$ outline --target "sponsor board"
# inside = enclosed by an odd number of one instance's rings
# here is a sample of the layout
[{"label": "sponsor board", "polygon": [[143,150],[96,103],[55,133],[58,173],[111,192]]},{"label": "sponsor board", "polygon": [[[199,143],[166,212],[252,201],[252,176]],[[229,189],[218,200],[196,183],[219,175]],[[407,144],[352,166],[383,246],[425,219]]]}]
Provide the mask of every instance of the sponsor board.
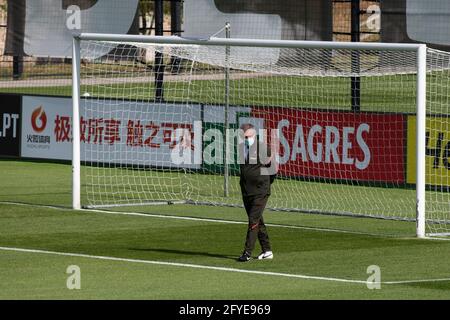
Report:
[{"label": "sponsor board", "polygon": [[[67,123],[69,124],[71,120],[71,99],[63,98],[29,97],[24,96],[22,103],[23,121],[22,130],[21,153],[22,157],[39,158],[65,160],[71,160],[72,147],[71,140],[66,143],[56,143],[55,130],[55,124],[56,118],[61,119],[68,119]],[[67,132],[60,132],[59,135],[65,135],[64,140],[71,134],[70,126]]]},{"label": "sponsor board", "polygon": [[[6,46],[6,51],[15,55],[24,55],[50,57],[60,57],[64,58],[72,56],[72,47],[73,35],[77,33],[112,33],[117,34],[138,33],[136,21],[136,14],[139,4],[139,0],[103,0],[63,1],[59,0],[23,1],[14,0],[8,7],[8,17],[12,17],[8,22],[8,34]],[[98,48],[95,53],[95,57],[99,57],[107,53],[112,48]]]},{"label": "sponsor board", "polygon": [[252,117],[265,119],[265,128],[270,129],[280,129],[280,157],[279,172],[282,176],[295,177],[310,177],[337,180],[383,182],[399,184],[405,184],[405,157],[406,137],[405,116],[400,114],[354,113],[349,112],[327,111],[312,111],[284,108],[253,108]]},{"label": "sponsor board", "polygon": [[[180,129],[184,131],[192,151],[195,147],[194,138],[194,122],[203,120],[203,134],[210,140],[204,141],[203,150],[208,151],[207,146],[217,142],[214,137],[209,137],[205,132],[214,128],[223,139],[224,135],[225,112],[223,106],[167,103],[163,104],[151,103],[140,103],[106,99],[101,101],[90,99],[81,99],[80,104],[80,126],[81,160],[94,162],[163,167],[177,167],[197,169],[202,168],[202,163],[181,163],[177,164],[173,162],[172,153],[179,142],[179,135],[177,138],[175,131]],[[33,158],[72,160],[72,104],[71,99],[67,98],[24,96],[23,101],[24,122],[22,140],[22,157]],[[246,118],[251,112],[251,107],[231,107],[228,114],[230,127],[235,129],[239,124],[240,119],[252,121]],[[222,163],[203,164],[204,170],[217,171],[224,167]],[[192,159],[193,152],[188,158]]]},{"label": "sponsor board", "polygon": [[[193,122],[200,119],[201,109],[184,104],[164,104],[140,103],[117,100],[103,100],[100,105],[97,100],[82,99],[80,103],[80,125],[81,157],[82,161],[88,160],[92,162],[115,163],[164,167],[172,167],[176,166],[171,160],[171,153],[176,144],[175,130],[181,129],[193,134]],[[72,100],[68,98],[57,98],[24,96],[23,103],[22,157],[67,160],[72,159]],[[187,164],[182,167],[199,168],[199,165]]]},{"label": "sponsor board", "polygon": [[[406,184],[406,115],[305,110],[286,108],[230,107],[228,123],[232,130],[247,122],[253,123],[257,129],[280,129],[280,159],[279,174],[286,177],[327,179],[334,180],[379,182],[400,185]],[[213,129],[224,139],[224,106],[204,105],[139,103],[120,100],[110,100],[82,99],[80,108],[81,154],[82,161],[149,166],[201,169],[211,172],[223,172],[223,162],[217,163],[174,163],[171,155],[179,142],[173,133],[179,129],[185,130],[187,141],[194,141],[194,121],[202,121],[202,137],[200,145],[203,157],[211,150],[210,158],[214,158],[218,149],[211,146],[217,138],[206,135]],[[72,156],[71,99],[25,96],[23,102],[22,157],[69,160]],[[238,174],[239,168],[236,161],[230,168],[230,174]],[[189,143],[192,151],[197,145]]]},{"label": "sponsor board", "polygon": [[20,146],[21,124],[21,112],[20,108],[21,104],[21,97],[17,95],[0,95],[1,102],[0,115],[0,156],[20,157]]},{"label": "sponsor board", "polygon": [[[450,117],[432,117],[428,116],[426,122],[426,185],[442,187],[450,187]],[[408,150],[407,173],[407,183],[412,184],[416,184],[416,116],[408,116]]]}]

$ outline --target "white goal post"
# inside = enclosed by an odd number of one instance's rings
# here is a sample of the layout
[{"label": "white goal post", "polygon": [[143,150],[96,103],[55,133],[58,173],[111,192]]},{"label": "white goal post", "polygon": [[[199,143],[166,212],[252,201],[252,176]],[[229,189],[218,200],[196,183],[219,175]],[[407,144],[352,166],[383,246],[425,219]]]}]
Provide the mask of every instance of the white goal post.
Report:
[{"label": "white goal post", "polygon": [[[133,189],[136,195],[137,202],[130,201],[116,202],[111,195],[112,204],[134,205],[150,203],[154,200],[172,202],[179,200],[184,200],[188,203],[207,203],[231,205],[240,205],[238,196],[230,200],[219,201],[215,199],[220,196],[215,194],[209,198],[205,190],[201,189],[204,180],[194,181],[195,177],[191,178],[191,174],[195,175],[195,170],[187,169],[170,170],[171,172],[163,177],[159,176],[151,170],[155,169],[157,173],[166,170],[167,164],[153,169],[151,163],[145,164],[146,159],[152,155],[143,153],[143,162],[137,165],[126,163],[128,155],[123,153],[119,147],[113,150],[118,150],[114,157],[114,161],[106,159],[103,154],[113,149],[94,150],[90,148],[83,156],[81,139],[84,131],[80,118],[84,114],[80,111],[84,99],[91,108],[98,108],[107,97],[109,90],[114,90],[114,99],[132,99],[134,104],[141,108],[141,104],[144,100],[156,103],[154,99],[142,98],[144,94],[138,90],[146,90],[142,85],[142,80],[147,71],[137,71],[140,67],[136,65],[131,66],[123,64],[119,67],[114,66],[114,59],[102,60],[99,56],[111,54],[111,49],[120,45],[146,49],[151,48],[155,51],[173,50],[182,54],[172,53],[172,57],[176,57],[185,60],[193,59],[195,66],[189,64],[179,82],[173,81],[171,85],[164,90],[179,94],[174,99],[181,105],[185,105],[192,109],[190,99],[203,95],[211,97],[212,93],[221,96],[225,80],[222,76],[222,71],[216,71],[223,67],[223,59],[230,61],[228,66],[236,75],[239,71],[240,77],[230,77],[236,82],[231,84],[231,91],[234,87],[241,94],[230,100],[232,105],[241,105],[244,89],[248,92],[244,94],[257,96],[257,100],[254,105],[266,103],[271,105],[264,110],[264,116],[269,112],[274,112],[271,106],[280,105],[280,113],[289,114],[289,118],[295,113],[295,117],[308,117],[315,112],[314,101],[321,99],[330,105],[337,104],[342,87],[336,83],[342,78],[349,78],[355,70],[348,70],[340,65],[336,67],[335,59],[334,53],[346,53],[350,56],[355,53],[362,56],[367,52],[375,53],[379,56],[385,53],[390,53],[385,61],[393,61],[391,66],[387,63],[383,67],[395,69],[398,62],[407,60],[404,56],[415,57],[415,61],[408,61],[408,66],[403,68],[409,68],[412,64],[415,70],[402,71],[402,65],[396,70],[387,72],[384,78],[380,76],[376,81],[373,91],[373,95],[379,94],[378,100],[392,96],[392,101],[381,102],[386,109],[379,109],[368,115],[368,119],[387,116],[389,104],[395,104],[395,94],[389,94],[380,91],[384,82],[388,86],[395,86],[396,79],[392,79],[392,74],[398,74],[400,79],[415,89],[415,101],[414,110],[410,109],[405,113],[415,114],[415,181],[413,189],[415,190],[415,217],[406,218],[399,215],[383,213],[389,211],[385,204],[379,206],[375,203],[368,213],[369,217],[403,220],[416,221],[416,236],[422,238],[426,236],[426,209],[425,205],[426,191],[426,159],[427,139],[426,135],[427,115],[427,46],[422,44],[370,43],[331,42],[315,41],[296,41],[210,38],[211,39],[190,39],[178,37],[162,37],[127,35],[101,34],[86,34],[82,33],[73,38],[73,111],[72,126],[73,134],[72,183],[73,198],[72,207],[77,210],[82,208],[82,187],[81,180],[82,172],[81,163],[82,159],[88,165],[99,162],[108,163],[108,170],[117,170],[110,163],[123,164],[122,168],[127,168],[131,171],[126,174],[115,172],[106,178],[104,176],[109,174],[104,167],[95,170],[88,174],[90,181],[90,190],[109,189],[108,185],[99,186],[101,178],[103,184],[117,183],[119,189],[121,184],[129,184],[129,189],[122,192],[128,194],[127,199],[135,198],[130,195]],[[351,135],[355,136],[355,140],[363,143],[368,131],[358,131],[358,128],[348,129],[346,117],[352,117],[342,109],[335,111],[331,106],[322,113],[322,109],[316,112],[326,119],[333,117],[339,118],[343,127],[325,121],[323,126],[316,125],[316,134],[309,132],[309,136],[313,142],[320,134],[328,144],[319,145],[318,141],[314,143],[314,150],[298,151],[299,158],[303,151],[307,153],[309,158],[313,158],[315,150],[317,157],[323,157],[318,155],[318,146],[326,159],[336,160],[335,167],[340,168],[351,155],[341,155],[341,153],[351,152],[348,146],[331,148],[339,135],[341,142]],[[313,56],[318,60],[322,59],[320,54],[314,55],[318,52],[326,52],[324,59],[333,60],[328,62],[326,67],[311,65],[310,74],[292,64],[292,59],[287,62],[280,62],[284,58],[279,58],[269,62],[265,65],[255,57],[256,62],[249,61],[248,57],[239,59],[240,52],[238,48],[248,49],[251,54],[267,51],[267,57],[261,59],[270,60],[271,53],[268,49],[286,50],[287,56],[297,54],[300,50],[304,50],[307,56]],[[287,175],[281,177],[284,190],[288,197],[294,198],[296,192],[307,202],[308,194],[321,193],[319,183],[330,189],[329,177],[311,173],[300,177]],[[336,197],[345,197],[346,184],[360,188],[365,188],[365,192],[371,193],[371,186],[389,189],[393,186],[384,181],[378,181],[372,185],[370,178],[363,175],[361,179],[357,178],[351,181],[353,173],[348,171],[341,171],[342,178],[331,178],[338,183],[332,187],[338,189],[343,194]],[[328,212],[335,213],[332,209],[323,208],[316,208],[311,204],[304,208],[299,204],[292,205],[293,200],[289,198],[285,201],[281,199],[279,203],[274,200],[274,209],[289,210],[314,213]],[[159,183],[165,191],[158,190],[153,192],[160,192],[162,196],[154,197],[146,197],[147,192],[151,194],[151,190],[142,191],[146,184],[154,184]],[[308,110],[297,115],[296,111],[284,109],[290,103],[304,105],[308,104]],[[302,95],[302,86],[307,86],[309,96],[313,90],[317,90],[316,95],[309,100],[299,101],[302,97],[297,97],[295,91],[298,90],[298,96]],[[365,216],[365,213],[344,208],[337,210],[337,214],[353,216]],[[117,82],[107,80],[103,81],[93,81],[101,71],[107,73],[111,78],[115,78]],[[108,205],[109,195],[98,190],[101,200],[98,205]],[[323,160],[321,164],[316,166],[317,172],[323,171],[323,166],[331,166],[327,160]],[[81,61],[86,60],[93,62],[87,68],[86,73],[82,72],[83,67]],[[211,103],[211,109],[224,104],[216,98]],[[208,69],[208,83],[199,84],[202,80],[201,73],[205,74]],[[361,63],[373,64],[375,69],[380,67],[374,63],[369,56]],[[131,88],[134,84],[126,82],[123,78],[136,77],[135,87]],[[119,102],[109,103],[106,113],[114,109]],[[226,53],[225,48],[231,48],[231,56],[222,57],[220,52]],[[293,165],[301,166],[303,162],[294,162],[294,157],[288,156]],[[256,111],[252,111],[241,119],[253,118]],[[360,199],[361,203],[373,203],[373,199]],[[141,168],[146,171],[145,177],[136,173]],[[442,227],[439,233],[447,233],[450,227]],[[321,92],[320,83],[331,91]],[[299,150],[297,133],[295,133],[297,145],[293,146],[291,141],[288,142],[294,147]],[[316,81],[320,86],[313,89],[311,81]],[[86,86],[89,97],[85,98],[83,96],[85,89],[81,89]],[[199,90],[195,93],[180,92],[183,90]],[[169,109],[158,109],[160,114],[167,113]],[[82,76],[86,76],[92,81],[82,82]],[[178,189],[175,184],[179,182],[186,185]],[[189,110],[183,117],[194,117]],[[128,114],[123,119],[129,119],[128,123],[134,121]],[[410,74],[414,75],[415,83],[411,84]],[[121,115],[133,112],[127,109],[122,111]],[[307,66],[306,60],[298,58],[299,63],[303,63]],[[242,102],[242,106],[249,106],[252,102]],[[169,180],[174,184],[169,186],[163,185]],[[366,67],[361,73],[365,72],[369,73],[374,71],[366,71],[371,69]],[[210,111],[202,109],[202,117]],[[141,98],[129,98],[133,93]],[[306,170],[302,166],[291,170]],[[383,128],[385,132],[392,130],[387,126]],[[386,136],[385,142],[388,146],[390,138]],[[355,155],[353,160],[358,161],[360,156]],[[199,102],[203,108],[209,104]],[[102,52],[95,57],[93,56],[96,51]],[[321,80],[311,80],[317,75]],[[155,114],[149,114],[146,119],[150,119]],[[364,197],[363,191],[359,191],[358,195]],[[378,156],[372,151],[372,159]],[[349,62],[342,58],[342,64]],[[95,99],[96,95],[101,96],[100,100]],[[307,79],[299,79],[306,74]],[[413,121],[404,116],[405,121]],[[377,209],[382,213],[377,217]],[[278,89],[271,91],[275,85]],[[130,56],[136,53],[125,53]],[[188,51],[194,48],[198,51]],[[214,52],[219,52],[215,58]],[[135,125],[131,130],[137,130]],[[142,154],[136,152],[136,157]],[[396,167],[406,166],[406,163]],[[218,175],[223,174],[219,169]],[[174,195],[181,193],[180,197]],[[379,165],[376,170],[381,170]],[[329,93],[335,92],[335,96]],[[406,137],[406,129],[403,129]],[[308,182],[308,186],[302,187]],[[446,225],[449,221],[443,221]],[[254,76],[249,75],[252,71]],[[348,200],[342,199],[343,203]],[[367,101],[368,105],[373,103]],[[100,46],[104,46],[100,51]],[[89,117],[85,115],[85,120]],[[305,150],[310,147],[305,146]],[[353,199],[358,196],[353,195]],[[446,220],[441,218],[436,220]],[[152,70],[147,72],[156,72]],[[281,126],[280,122],[276,123]],[[185,176],[187,180],[183,180]]]}]

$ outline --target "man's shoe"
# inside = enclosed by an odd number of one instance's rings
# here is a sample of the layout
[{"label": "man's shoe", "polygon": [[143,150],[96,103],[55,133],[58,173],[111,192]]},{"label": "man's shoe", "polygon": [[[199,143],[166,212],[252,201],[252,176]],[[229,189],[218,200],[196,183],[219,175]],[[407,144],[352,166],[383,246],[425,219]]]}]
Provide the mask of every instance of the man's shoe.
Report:
[{"label": "man's shoe", "polygon": [[250,254],[248,254],[245,250],[242,255],[237,259],[237,261],[242,262],[246,262],[250,260],[251,258]]},{"label": "man's shoe", "polygon": [[259,260],[269,259],[273,259],[273,252],[271,251],[265,251],[267,252],[262,252],[258,257]]}]

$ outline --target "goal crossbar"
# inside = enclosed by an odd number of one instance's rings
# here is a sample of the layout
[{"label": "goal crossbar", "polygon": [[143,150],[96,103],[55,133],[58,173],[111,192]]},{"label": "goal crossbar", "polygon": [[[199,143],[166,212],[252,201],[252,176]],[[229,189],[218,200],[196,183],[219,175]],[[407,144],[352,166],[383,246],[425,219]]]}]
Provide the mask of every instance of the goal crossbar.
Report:
[{"label": "goal crossbar", "polygon": [[250,47],[283,48],[327,49],[344,49],[381,50],[388,49],[392,51],[417,51],[421,48],[426,48],[426,44],[402,43],[373,43],[369,42],[365,43],[345,42],[321,41],[285,40],[246,39],[240,38],[218,38],[212,37],[208,39],[188,38],[177,36],[154,36],[132,35],[104,34],[92,33],[82,33],[73,37],[76,39],[81,40],[110,41],[113,42],[130,42],[154,44],[192,45]]}]

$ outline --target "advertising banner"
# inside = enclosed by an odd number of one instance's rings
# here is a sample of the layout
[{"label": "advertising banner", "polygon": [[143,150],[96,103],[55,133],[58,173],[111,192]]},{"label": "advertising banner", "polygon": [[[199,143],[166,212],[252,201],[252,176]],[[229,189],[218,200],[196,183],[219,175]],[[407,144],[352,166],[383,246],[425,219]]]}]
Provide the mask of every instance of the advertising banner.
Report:
[{"label": "advertising banner", "polygon": [[[450,188],[450,117],[427,117],[426,130],[426,184],[428,185],[446,188]],[[407,175],[407,182],[410,184],[416,184],[416,116],[408,116],[408,152]]]},{"label": "advertising banner", "polygon": [[0,95],[0,99],[2,103],[0,110],[0,156],[20,157],[21,124],[21,97],[17,95]]},{"label": "advertising banner", "polygon": [[391,0],[387,1],[381,1],[381,42],[403,42],[407,43],[418,42],[425,43],[429,46],[435,48],[448,51],[450,50],[450,2],[447,0]]},{"label": "advertising banner", "polygon": [[245,1],[235,0],[184,0],[184,36],[199,37],[209,37],[217,33],[216,37],[225,37],[225,32],[219,32],[228,21],[231,25],[231,38],[247,38],[285,40],[332,40],[332,0],[286,0],[282,1],[264,0],[249,0]]},{"label": "advertising banner", "polygon": [[[80,114],[85,116],[80,116],[81,161],[88,160],[92,162],[115,163],[164,167],[175,167],[171,160],[171,152],[176,143],[174,133],[175,129],[184,129],[192,134],[193,122],[200,119],[202,109],[183,104],[163,104],[141,103],[111,100],[103,100],[100,107],[96,101],[81,99]],[[22,157],[67,160],[72,159],[72,100],[68,98],[40,97],[24,96],[23,103]],[[197,168],[201,166],[194,164],[187,164],[182,167]]]},{"label": "advertising banner", "polygon": [[[283,1],[263,0],[249,0],[245,1],[235,0],[184,0],[184,29],[183,36],[197,38],[226,37],[226,33],[223,29],[227,22],[231,24],[230,38],[259,39],[284,40],[326,40],[331,41],[333,36],[332,29],[332,0],[287,0]],[[284,50],[277,48],[265,48],[262,52],[260,48],[243,47],[232,47],[230,51],[231,60],[247,63],[265,65],[274,64],[287,55],[292,54],[292,50]],[[292,59],[292,55],[285,58]]]},{"label": "advertising banner", "polygon": [[[72,57],[72,42],[74,33],[113,33],[117,34],[138,33],[137,14],[139,0],[133,0],[124,1],[118,0],[8,0],[8,18],[5,54],[21,56],[68,57]],[[108,52],[98,52],[99,56]]]},{"label": "advertising banner", "polygon": [[401,184],[405,183],[406,170],[405,157],[406,137],[405,116],[398,114],[356,113],[332,111],[308,111],[296,109],[264,108],[253,108],[251,117],[260,117],[265,119],[265,128],[270,129],[280,129],[280,175],[291,177],[312,177],[341,180],[383,182]]},{"label": "advertising banner", "polygon": [[[279,129],[280,155],[279,175],[287,177],[386,183],[400,185],[406,184],[408,166],[408,183],[412,178],[414,164],[410,152],[414,153],[408,140],[408,159],[407,156],[407,137],[411,139],[406,127],[408,120],[409,130],[413,131],[411,119],[401,114],[365,113],[297,109],[293,108],[243,107],[230,107],[228,120],[230,129],[235,129],[244,123],[253,123],[257,129]],[[194,141],[194,121],[202,121],[202,156],[213,157],[223,149],[214,147],[220,139],[224,142],[224,106],[177,104],[134,103],[121,100],[112,100],[82,99],[80,124],[81,134],[81,159],[93,162],[149,166],[201,169],[211,172],[223,172],[223,163],[174,163],[171,155],[178,142],[174,136],[174,130],[184,129],[190,142]],[[27,96],[23,98],[23,120],[21,149],[22,157],[70,160],[72,156],[71,99]],[[449,165],[442,157],[450,147],[447,143],[449,127],[443,129],[440,166]],[[231,174],[238,174],[238,165],[230,165]],[[430,145],[436,145],[435,137],[430,137]],[[191,149],[196,148],[195,143],[190,145]]]}]

